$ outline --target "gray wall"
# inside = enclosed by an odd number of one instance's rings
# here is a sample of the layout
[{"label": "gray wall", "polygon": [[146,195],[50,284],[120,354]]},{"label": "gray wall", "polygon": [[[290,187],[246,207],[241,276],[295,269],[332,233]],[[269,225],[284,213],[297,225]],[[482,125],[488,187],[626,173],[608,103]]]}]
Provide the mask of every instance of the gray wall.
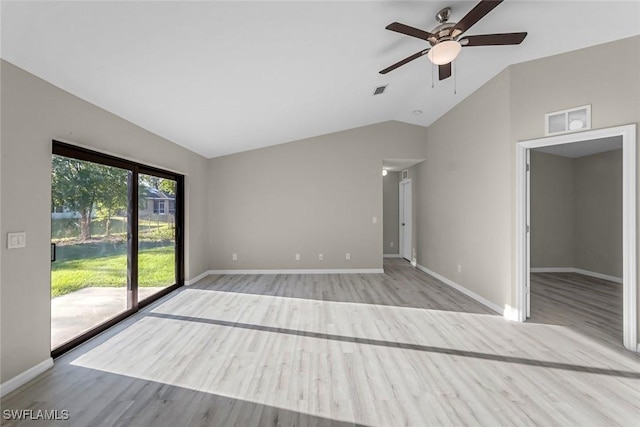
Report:
[{"label": "gray wall", "polygon": [[[210,232],[209,261],[210,269],[359,269],[382,268],[383,242],[383,178],[381,174],[382,161],[386,158],[424,158],[425,128],[392,121],[218,158],[210,160],[209,193],[210,210],[209,227]],[[238,261],[232,261],[232,253],[238,253]],[[301,261],[295,261],[295,253],[301,254]],[[325,260],[318,260],[318,253],[323,253]],[[351,254],[351,261],[344,259],[347,252]],[[372,224],[372,217],[377,217],[378,223]]]},{"label": "gray wall", "polygon": [[399,254],[399,184],[400,172],[388,172],[387,176],[383,177],[383,250],[384,254]]},{"label": "gray wall", "polygon": [[531,268],[576,268],[622,278],[622,149],[573,159],[534,151],[531,154]]},{"label": "gray wall", "polygon": [[206,159],[176,145],[80,99],[2,60],[1,65],[2,117],[1,140],[1,167],[2,219],[0,235],[4,240],[7,232],[24,230],[27,234],[27,248],[7,251],[5,243],[0,248],[1,262],[1,382],[5,381],[47,359],[50,353],[50,230],[51,140],[55,139],[81,144],[135,160],[186,174],[186,260],[186,277],[190,278],[207,270],[206,246],[207,242],[202,233],[207,231],[206,214]]},{"label": "gray wall", "polygon": [[[544,136],[544,113],[587,104],[592,104],[592,128],[596,129],[640,122],[640,36],[614,42],[511,66],[463,101],[428,128],[426,159],[420,166],[419,251],[418,262],[502,307],[514,307],[515,259],[515,142]],[[462,274],[456,271],[456,263],[462,263]],[[616,78],[602,78],[612,73]]]},{"label": "gray wall", "polygon": [[623,265],[622,252],[622,149],[590,156],[574,159],[575,181],[575,267],[581,269],[621,278]]},{"label": "gray wall", "polygon": [[574,159],[533,151],[531,151],[530,194],[531,253],[530,258],[532,268],[575,268],[575,214]]},{"label": "gray wall", "polygon": [[[418,264],[443,276],[502,306],[510,301],[511,286],[511,235],[513,226],[511,209],[512,175],[509,125],[511,113],[509,99],[510,75],[508,69],[487,83],[428,128],[426,160],[418,166],[418,182],[420,190],[418,213],[419,232],[418,237]],[[458,263],[463,271],[458,272]]]}]

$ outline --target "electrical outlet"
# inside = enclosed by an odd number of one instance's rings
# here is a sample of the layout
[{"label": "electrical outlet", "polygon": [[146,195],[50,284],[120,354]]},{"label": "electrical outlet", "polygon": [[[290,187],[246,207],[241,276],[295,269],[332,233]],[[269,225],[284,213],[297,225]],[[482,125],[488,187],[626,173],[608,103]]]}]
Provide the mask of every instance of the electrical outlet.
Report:
[{"label": "electrical outlet", "polygon": [[350,253],[346,253],[346,260],[350,260],[351,258],[351,257]]},{"label": "electrical outlet", "polygon": [[298,261],[300,260],[300,254],[296,253],[295,256],[295,260]]},{"label": "electrical outlet", "polygon": [[460,273],[462,272],[462,266],[461,264],[457,264],[457,272]]},{"label": "electrical outlet", "polygon": [[390,242],[390,247],[393,248],[394,246],[394,242]]},{"label": "electrical outlet", "polygon": [[7,234],[7,249],[11,249],[22,248],[26,247],[26,232],[14,232]]},{"label": "electrical outlet", "polygon": [[323,255],[321,252],[319,255],[319,260],[323,260]]},{"label": "electrical outlet", "polygon": [[374,216],[372,219],[372,223],[375,224],[378,222],[377,217]]},{"label": "electrical outlet", "polygon": [[238,258],[237,253],[233,253],[232,256],[232,261],[237,261]]}]

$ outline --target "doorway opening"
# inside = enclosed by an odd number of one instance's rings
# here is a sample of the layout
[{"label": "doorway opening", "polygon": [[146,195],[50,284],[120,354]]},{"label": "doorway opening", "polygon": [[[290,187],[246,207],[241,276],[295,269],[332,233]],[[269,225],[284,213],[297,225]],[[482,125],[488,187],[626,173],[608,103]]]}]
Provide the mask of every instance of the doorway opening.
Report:
[{"label": "doorway opening", "polygon": [[[517,190],[516,195],[517,204],[516,211],[516,299],[515,320],[524,321],[531,315],[532,286],[530,273],[534,274],[534,284],[547,292],[554,292],[553,287],[568,298],[567,289],[575,287],[574,292],[585,286],[583,282],[594,280],[608,281],[609,298],[615,300],[616,290],[612,283],[617,277],[617,271],[621,272],[622,296],[621,310],[618,314],[622,319],[622,343],[627,350],[638,351],[637,332],[638,325],[637,308],[636,229],[636,129],[634,124],[612,128],[595,130],[519,142],[516,147]],[[622,183],[621,196],[622,202],[621,217],[621,247],[615,248],[621,253],[622,267],[618,270],[610,270],[608,275],[605,267],[597,268],[605,272],[586,275],[592,272],[582,267],[570,266],[571,271],[567,271],[567,267],[541,268],[538,246],[532,249],[532,227],[531,208],[532,198],[531,175],[531,155],[543,150],[549,152],[576,152],[607,143],[611,144],[607,148],[616,148],[616,144],[621,145]],[[593,253],[585,255],[575,252],[581,263],[585,263]],[[547,276],[535,276],[541,269],[546,270]],[[603,302],[606,298],[605,292],[595,297]],[[589,222],[582,214],[578,221]],[[601,332],[611,325],[602,325]],[[587,277],[578,281],[574,279],[581,276]],[[558,286],[565,285],[564,289],[558,290]],[[596,263],[603,260],[591,259]],[[535,259],[532,267],[532,253]],[[554,250],[560,251],[557,244]],[[558,239],[557,232],[553,239]],[[558,276],[565,273],[569,276]],[[578,208],[584,210],[584,205]]]},{"label": "doorway opening", "polygon": [[52,356],[56,357],[87,340],[183,284],[183,176],[71,145],[54,141],[52,161],[51,258],[51,339]]},{"label": "doorway opening", "polygon": [[[415,167],[425,159],[384,159],[382,167],[383,189],[383,257],[409,261],[413,266],[417,266],[416,247],[416,236],[415,221],[417,204],[413,196],[416,192],[418,167]],[[394,261],[396,266],[405,262]]]},{"label": "doorway opening", "polygon": [[412,184],[410,178],[406,178],[399,182],[399,224],[400,256],[406,260],[413,263],[412,248],[412,230],[413,226],[412,219]]}]

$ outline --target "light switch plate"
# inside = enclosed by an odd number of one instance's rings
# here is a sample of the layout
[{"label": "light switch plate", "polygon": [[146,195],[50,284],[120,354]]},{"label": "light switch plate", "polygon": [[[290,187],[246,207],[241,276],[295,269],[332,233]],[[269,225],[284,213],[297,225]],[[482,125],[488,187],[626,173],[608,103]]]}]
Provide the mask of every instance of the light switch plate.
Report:
[{"label": "light switch plate", "polygon": [[26,232],[13,232],[7,234],[7,248],[10,249],[22,248],[26,247]]}]

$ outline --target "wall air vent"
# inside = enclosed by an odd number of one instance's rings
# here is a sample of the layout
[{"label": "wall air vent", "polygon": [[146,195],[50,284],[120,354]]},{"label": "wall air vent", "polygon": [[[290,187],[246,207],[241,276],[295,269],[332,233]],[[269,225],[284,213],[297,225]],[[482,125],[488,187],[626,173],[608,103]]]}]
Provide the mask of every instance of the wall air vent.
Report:
[{"label": "wall air vent", "polygon": [[386,85],[382,86],[376,87],[373,94],[374,96],[379,95],[384,93],[388,85]]}]

